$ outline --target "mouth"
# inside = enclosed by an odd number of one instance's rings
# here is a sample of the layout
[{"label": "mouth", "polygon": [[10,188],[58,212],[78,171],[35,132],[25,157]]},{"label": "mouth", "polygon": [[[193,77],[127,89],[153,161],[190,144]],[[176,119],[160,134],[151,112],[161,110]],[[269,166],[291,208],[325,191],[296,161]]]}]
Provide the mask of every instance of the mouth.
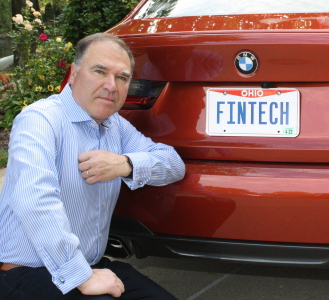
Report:
[{"label": "mouth", "polygon": [[103,97],[98,97],[98,99],[100,99],[102,101],[109,102],[113,102],[114,104],[115,100],[113,98]]}]

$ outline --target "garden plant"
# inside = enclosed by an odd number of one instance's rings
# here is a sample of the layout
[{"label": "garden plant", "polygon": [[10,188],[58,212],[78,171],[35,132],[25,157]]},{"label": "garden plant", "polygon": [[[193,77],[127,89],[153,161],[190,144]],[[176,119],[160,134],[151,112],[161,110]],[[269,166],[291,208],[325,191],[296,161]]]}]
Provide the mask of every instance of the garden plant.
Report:
[{"label": "garden plant", "polygon": [[[60,91],[61,82],[69,66],[73,62],[75,51],[73,44],[64,40],[59,24],[55,21],[44,23],[43,18],[43,11],[36,11],[33,7],[33,2],[26,0],[26,7],[22,10],[22,14],[18,14],[12,18],[14,30],[9,33],[12,40],[13,49],[15,56],[15,66],[11,69],[9,74],[4,74],[0,75],[5,79],[0,82],[1,89],[0,90],[0,113],[4,116],[0,122],[0,126],[6,129],[10,128],[16,115],[28,105],[38,100]],[[5,88],[6,86],[11,88]]]}]

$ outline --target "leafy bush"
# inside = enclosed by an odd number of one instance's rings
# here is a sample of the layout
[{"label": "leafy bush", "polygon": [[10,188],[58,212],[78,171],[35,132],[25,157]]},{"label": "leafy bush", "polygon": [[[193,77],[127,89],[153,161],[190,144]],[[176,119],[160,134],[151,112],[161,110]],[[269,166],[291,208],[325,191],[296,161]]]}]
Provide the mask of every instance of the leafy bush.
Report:
[{"label": "leafy bush", "polygon": [[55,3],[53,6],[51,3],[47,3],[45,6],[45,10],[43,16],[43,21],[46,22],[50,22],[57,19],[56,18],[63,12],[63,7],[60,6]]},{"label": "leafy bush", "polygon": [[110,28],[115,25],[120,21],[135,7],[139,0],[112,0],[108,1],[96,0],[91,1],[79,0],[70,0],[70,1],[64,10],[64,18],[65,22],[63,26],[64,36],[67,40],[70,40],[74,45],[80,39],[87,35],[99,32],[102,32]]},{"label": "leafy bush", "polygon": [[3,168],[7,166],[8,158],[8,152],[4,150],[0,150],[0,168]]},{"label": "leafy bush", "polygon": [[13,19],[15,30],[9,34],[12,39],[13,48],[17,64],[11,71],[10,76],[10,85],[14,88],[5,90],[5,96],[0,97],[0,111],[4,116],[0,122],[0,126],[6,129],[10,128],[15,117],[23,108],[39,99],[47,97],[55,92],[59,92],[61,82],[69,65],[73,61],[75,52],[72,43],[65,41],[57,23],[55,22],[44,24],[43,19],[43,13],[33,9],[33,3],[30,1],[26,1],[27,5],[23,10],[21,14],[16,15]]}]

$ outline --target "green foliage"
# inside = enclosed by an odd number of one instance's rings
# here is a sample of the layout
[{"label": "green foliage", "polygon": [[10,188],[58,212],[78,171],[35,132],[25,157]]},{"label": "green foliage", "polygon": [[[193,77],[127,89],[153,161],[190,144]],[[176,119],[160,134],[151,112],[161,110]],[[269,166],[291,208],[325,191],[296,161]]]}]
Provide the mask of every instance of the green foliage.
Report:
[{"label": "green foliage", "polygon": [[105,2],[101,0],[86,1],[84,0],[70,0],[64,11],[64,18],[65,22],[63,26],[64,36],[67,40],[70,40],[74,45],[79,40],[85,36],[91,34],[105,31],[115,25],[120,21],[135,7],[139,0],[111,0]]},{"label": "green foliage", "polygon": [[67,4],[69,0],[39,0],[39,3],[40,7],[46,6],[47,4],[56,5],[60,7],[64,7],[66,4],[67,6]]},{"label": "green foliage", "polygon": [[11,30],[11,22],[10,18],[11,14],[11,1],[9,0],[1,0],[0,3],[0,33],[5,33]]},{"label": "green foliage", "polygon": [[2,96],[0,90],[0,113],[5,116],[0,122],[0,126],[6,129],[10,128],[15,117],[23,108],[39,99],[46,98],[55,92],[59,92],[62,80],[68,67],[73,61],[75,52],[72,43],[68,43],[61,37],[61,33],[58,25],[54,22],[45,25],[42,19],[42,13],[34,10],[32,2],[27,1],[27,7],[22,11],[22,15],[17,15],[13,18],[15,30],[10,33],[15,54],[18,59],[17,65],[11,70],[9,82],[6,89],[4,86],[2,90]]},{"label": "green foliage", "polygon": [[55,4],[55,5],[50,4],[52,3],[47,3],[44,10],[45,10],[44,14],[43,15],[43,20],[45,23],[49,22],[53,22],[62,12],[63,9],[59,6]]},{"label": "green foliage", "polygon": [[0,168],[3,168],[7,166],[8,158],[8,152],[4,150],[0,150]]}]

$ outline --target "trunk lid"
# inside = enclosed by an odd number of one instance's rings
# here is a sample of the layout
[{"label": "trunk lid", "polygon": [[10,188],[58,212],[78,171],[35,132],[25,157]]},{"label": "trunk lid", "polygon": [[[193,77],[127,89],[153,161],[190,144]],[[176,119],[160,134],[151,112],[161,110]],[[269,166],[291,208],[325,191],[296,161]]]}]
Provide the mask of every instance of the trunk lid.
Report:
[{"label": "trunk lid", "polygon": [[[118,25],[109,31],[122,37],[133,51],[136,61],[136,67],[133,77],[153,81],[168,81],[166,86],[151,109],[138,111],[123,110],[121,114],[134,124],[139,130],[156,141],[173,145],[183,158],[234,161],[292,162],[297,163],[327,163],[329,159],[329,119],[327,115],[329,108],[329,59],[329,45],[328,14],[305,14],[302,23],[296,14],[252,16],[242,15],[231,17],[241,19],[241,28],[237,28],[237,20],[228,22],[228,16],[202,16],[196,24],[189,24],[190,17],[185,17],[185,23],[177,18],[137,19],[126,18],[123,22],[125,26]],[[279,89],[286,88],[298,90],[300,95],[300,131],[298,137],[209,136],[206,132],[207,112],[207,90],[213,88],[230,88],[245,89],[260,88],[264,86]],[[252,75],[247,76],[238,72],[235,66],[235,59],[241,51],[251,51],[258,58],[258,70]]]}]

